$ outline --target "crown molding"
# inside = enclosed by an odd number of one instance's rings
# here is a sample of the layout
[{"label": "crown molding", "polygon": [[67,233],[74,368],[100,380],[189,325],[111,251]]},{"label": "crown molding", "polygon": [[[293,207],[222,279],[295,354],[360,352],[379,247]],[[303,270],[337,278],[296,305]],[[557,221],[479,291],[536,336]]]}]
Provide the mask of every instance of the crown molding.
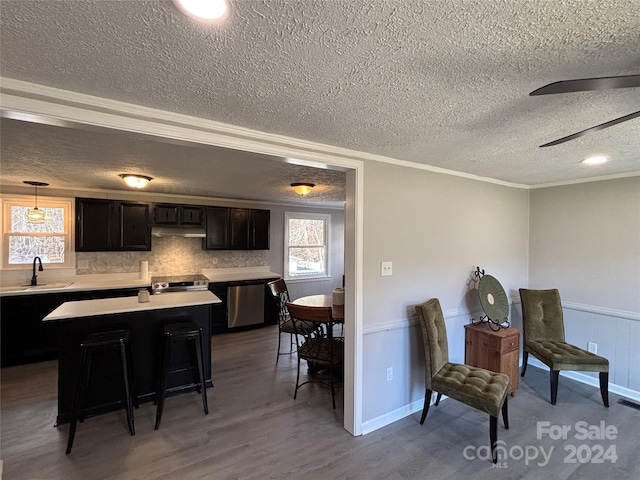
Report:
[{"label": "crown molding", "polygon": [[304,157],[300,162],[321,168],[353,168],[365,162],[378,162],[417,169],[515,188],[529,189],[529,186],[418,163],[333,146],[259,131],[205,119],[127,103],[7,78],[0,77],[0,106],[3,116],[24,115],[39,117],[42,123],[64,124],[68,126],[81,125],[121,130],[145,135],[158,136],[174,140],[217,146],[288,158],[295,163],[297,157]]},{"label": "crown molding", "polygon": [[615,174],[606,176],[602,176],[579,179],[568,181],[548,183],[544,184],[540,184],[529,186],[530,189],[537,189],[546,188],[579,184],[601,181],[613,180],[623,178],[628,178],[633,177],[640,176],[640,172],[631,172],[624,174]]}]

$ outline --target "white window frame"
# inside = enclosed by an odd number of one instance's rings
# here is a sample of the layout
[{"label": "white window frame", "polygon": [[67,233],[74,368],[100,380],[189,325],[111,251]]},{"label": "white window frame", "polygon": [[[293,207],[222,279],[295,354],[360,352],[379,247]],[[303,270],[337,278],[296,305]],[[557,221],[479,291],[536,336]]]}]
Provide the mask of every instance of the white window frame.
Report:
[{"label": "white window frame", "polygon": [[[54,197],[46,197],[38,196],[38,208],[63,208],[65,216],[64,232],[52,234],[51,235],[60,236],[64,237],[64,254],[65,259],[64,263],[48,263],[46,268],[75,268],[74,233],[74,199],[70,198]],[[18,206],[33,208],[34,204],[34,197],[24,195],[4,196],[0,197],[2,206],[1,213],[2,236],[0,238],[0,249],[2,253],[2,270],[28,270],[32,268],[32,264],[9,264],[9,244],[8,237],[14,234],[11,230],[11,207]],[[33,234],[18,232],[19,235],[34,236],[42,236],[42,234]]]},{"label": "white window frame", "polygon": [[[325,214],[302,212],[285,212],[284,227],[284,279],[288,281],[304,281],[331,278],[331,273],[330,269],[331,263],[331,253],[330,249],[331,237],[331,214]],[[289,276],[289,222],[290,219],[317,220],[323,220],[325,224],[324,232],[325,234],[324,244],[325,252],[325,273],[320,275]]]}]

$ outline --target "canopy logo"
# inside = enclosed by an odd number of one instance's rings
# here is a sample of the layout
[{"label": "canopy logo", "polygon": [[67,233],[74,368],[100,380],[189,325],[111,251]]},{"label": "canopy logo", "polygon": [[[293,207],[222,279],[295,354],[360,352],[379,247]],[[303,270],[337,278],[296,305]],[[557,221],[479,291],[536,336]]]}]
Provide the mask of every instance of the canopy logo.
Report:
[{"label": "canopy logo", "polygon": [[[618,433],[617,427],[613,425],[607,425],[605,421],[601,421],[597,424],[590,424],[585,421],[579,421],[573,424],[552,424],[548,421],[538,421],[536,427],[536,439],[542,444],[538,445],[514,445],[510,447],[503,441],[497,441],[495,447],[498,462],[493,466],[497,468],[507,468],[509,461],[523,461],[525,465],[535,464],[541,467],[547,466],[556,449],[555,445],[549,445],[549,440],[563,442],[562,447],[564,451],[563,463],[595,464],[616,463],[618,459],[616,445],[609,442],[617,439]],[[463,450],[463,457],[468,460],[483,460],[492,461],[492,454],[490,445],[485,445],[478,447],[468,445]]]}]

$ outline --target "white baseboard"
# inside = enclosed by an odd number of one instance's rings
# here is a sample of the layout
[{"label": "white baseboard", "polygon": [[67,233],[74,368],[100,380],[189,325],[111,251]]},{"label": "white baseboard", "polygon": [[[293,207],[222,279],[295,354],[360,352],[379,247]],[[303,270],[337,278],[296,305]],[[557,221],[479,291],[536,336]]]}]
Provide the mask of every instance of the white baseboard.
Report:
[{"label": "white baseboard", "polygon": [[[424,404],[424,397],[404,406],[368,421],[362,423],[362,434],[365,435],[404,418],[417,412],[421,412]],[[559,375],[585,384],[599,388],[599,379],[579,372],[569,371],[561,371]],[[640,392],[609,383],[609,392],[625,397],[640,403]],[[534,358],[529,356],[528,367],[534,367],[548,372],[548,367]],[[449,397],[443,396],[441,401],[445,400]],[[434,402],[432,397],[431,406]]]},{"label": "white baseboard", "polygon": [[[599,378],[588,375],[587,374],[575,371],[568,371],[560,370],[560,376],[572,379],[581,383],[599,388]],[[609,382],[609,392],[622,396],[632,400],[640,402],[640,392],[624,387]],[[529,355],[528,366],[532,366],[548,372],[549,368],[541,362]]]},{"label": "white baseboard", "polygon": [[365,435],[404,418],[417,412],[421,412],[424,404],[424,396],[423,398],[415,401],[398,409],[392,411],[368,421],[362,423],[362,434]]}]

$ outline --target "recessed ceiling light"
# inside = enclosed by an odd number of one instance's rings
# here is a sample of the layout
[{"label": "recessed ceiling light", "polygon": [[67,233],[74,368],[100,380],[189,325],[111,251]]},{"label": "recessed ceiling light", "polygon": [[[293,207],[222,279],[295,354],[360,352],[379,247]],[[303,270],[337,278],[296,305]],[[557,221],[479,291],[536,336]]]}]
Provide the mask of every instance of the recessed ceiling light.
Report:
[{"label": "recessed ceiling light", "polygon": [[609,158],[605,156],[592,156],[585,159],[580,163],[582,163],[586,165],[597,165],[605,163],[609,161]]},{"label": "recessed ceiling light", "polygon": [[222,19],[228,12],[228,4],[227,0],[173,0],[177,7],[186,15],[197,20],[208,22]]}]

